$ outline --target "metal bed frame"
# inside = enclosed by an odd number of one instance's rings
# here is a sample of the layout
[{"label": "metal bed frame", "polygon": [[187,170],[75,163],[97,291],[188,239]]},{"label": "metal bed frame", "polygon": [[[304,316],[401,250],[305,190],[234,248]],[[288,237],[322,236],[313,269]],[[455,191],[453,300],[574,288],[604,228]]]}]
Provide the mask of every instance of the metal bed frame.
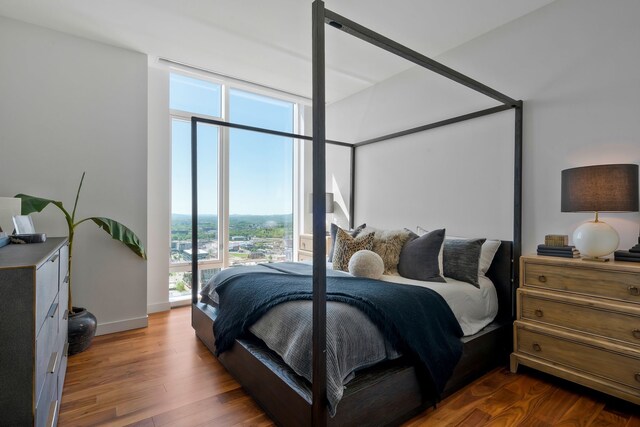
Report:
[{"label": "metal bed frame", "polygon": [[[192,210],[192,246],[197,249],[197,214],[198,210],[197,189],[197,125],[202,123],[304,140],[312,140],[313,168],[312,200],[313,212],[313,332],[312,355],[313,359],[312,406],[312,425],[327,426],[326,386],[326,264],[325,181],[325,144],[349,147],[351,152],[350,183],[351,189],[349,211],[350,226],[354,227],[356,149],[368,145],[512,109],[515,111],[514,142],[514,174],[513,239],[511,255],[511,287],[510,291],[511,319],[515,316],[515,288],[518,282],[518,268],[514,261],[519,259],[521,252],[522,214],[522,146],[523,102],[510,97],[361,25],[325,8],[323,0],[314,0],[312,4],[312,24],[313,136],[306,136],[195,116],[191,118]],[[353,143],[327,140],[325,125],[325,24],[360,39],[487,96],[499,101],[500,105],[412,128]],[[192,311],[199,309],[197,286],[192,286]],[[193,256],[192,265],[193,277],[198,278],[198,258]]]}]

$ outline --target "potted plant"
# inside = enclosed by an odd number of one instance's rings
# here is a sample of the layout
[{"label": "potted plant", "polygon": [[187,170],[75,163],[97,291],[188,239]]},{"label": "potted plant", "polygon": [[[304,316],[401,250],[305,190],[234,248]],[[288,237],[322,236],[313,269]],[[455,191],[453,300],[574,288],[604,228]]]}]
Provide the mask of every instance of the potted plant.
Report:
[{"label": "potted plant", "polygon": [[22,200],[21,215],[26,215],[44,210],[49,204],[53,204],[61,210],[65,217],[68,228],[69,251],[68,264],[69,280],[68,278],[69,296],[68,307],[69,317],[68,328],[69,354],[75,354],[83,351],[89,347],[95,335],[96,325],[96,320],[95,316],[82,307],[74,307],[72,303],[72,274],[73,242],[76,229],[81,223],[92,221],[116,240],[120,241],[141,258],[146,259],[146,254],[143,244],[134,232],[119,222],[105,217],[89,217],[76,221],[75,217],[80,193],[85,175],[83,171],[71,215],[64,207],[62,202],[21,194],[14,196]]}]

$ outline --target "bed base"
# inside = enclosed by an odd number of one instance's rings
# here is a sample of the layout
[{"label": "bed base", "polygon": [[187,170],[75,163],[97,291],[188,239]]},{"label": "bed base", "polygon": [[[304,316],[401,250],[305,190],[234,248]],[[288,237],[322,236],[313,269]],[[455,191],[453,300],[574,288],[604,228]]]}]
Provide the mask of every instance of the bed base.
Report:
[{"label": "bed base", "polygon": [[[277,425],[294,426],[310,425],[312,417],[311,391],[307,382],[292,371],[278,356],[254,336],[236,340],[232,348],[219,356],[219,361],[255,400]],[[328,419],[328,426],[367,426],[398,425],[436,403],[424,398],[415,368],[404,359],[380,364],[362,371],[346,386],[345,393],[338,406],[336,416]],[[443,395],[447,396],[502,363],[506,364],[511,345],[511,321],[501,322],[495,321],[475,335],[462,338],[463,354],[452,376],[446,386]],[[201,341],[214,353],[215,343],[213,333],[213,324],[217,315],[217,308],[201,303],[192,305],[192,325]]]}]

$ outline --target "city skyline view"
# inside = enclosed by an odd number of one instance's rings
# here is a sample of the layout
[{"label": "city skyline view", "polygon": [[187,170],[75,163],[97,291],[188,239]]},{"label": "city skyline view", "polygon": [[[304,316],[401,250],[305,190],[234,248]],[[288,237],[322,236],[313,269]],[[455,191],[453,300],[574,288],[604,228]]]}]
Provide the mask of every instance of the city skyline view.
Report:
[{"label": "city skyline view", "polygon": [[[289,138],[201,123],[197,124],[198,140],[197,164],[198,195],[197,248],[192,245],[191,163],[191,115],[221,118],[222,105],[228,105],[227,120],[236,123],[293,133],[295,104],[234,88],[224,88],[219,84],[188,76],[172,73],[170,77],[170,92],[172,155],[171,163],[172,171],[171,241],[170,264],[179,266],[192,261],[195,256],[200,263],[205,263],[196,284],[200,286],[216,271],[209,262],[217,263],[225,259],[228,266],[268,262],[289,261],[293,259],[293,140]],[[189,294],[194,282],[190,271],[170,269],[169,288],[171,298],[180,298]],[[219,219],[224,213],[223,204],[228,200],[229,223],[223,231]],[[228,147],[228,168],[221,157],[224,146]],[[228,179],[228,198],[222,197],[225,190],[220,184]],[[225,230],[228,242],[224,247],[219,239]]]}]

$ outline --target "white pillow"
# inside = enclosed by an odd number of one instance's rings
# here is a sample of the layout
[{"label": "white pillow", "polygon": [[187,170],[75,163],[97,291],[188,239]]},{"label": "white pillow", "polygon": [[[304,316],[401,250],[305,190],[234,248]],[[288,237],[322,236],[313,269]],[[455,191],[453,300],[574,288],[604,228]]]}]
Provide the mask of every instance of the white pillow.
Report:
[{"label": "white pillow", "polygon": [[[481,248],[480,257],[478,267],[478,276],[486,276],[486,274],[489,269],[497,251],[501,244],[501,240],[494,240],[486,239]],[[465,240],[469,240],[471,238],[451,236],[445,236],[445,239]],[[443,250],[441,249],[439,256],[440,271],[444,271],[442,266],[443,258]],[[417,225],[417,235],[423,235],[428,231]]]},{"label": "white pillow", "polygon": [[379,279],[384,274],[384,262],[380,255],[370,250],[359,250],[353,254],[348,263],[348,270],[353,276],[360,277],[365,277],[375,279]]}]

